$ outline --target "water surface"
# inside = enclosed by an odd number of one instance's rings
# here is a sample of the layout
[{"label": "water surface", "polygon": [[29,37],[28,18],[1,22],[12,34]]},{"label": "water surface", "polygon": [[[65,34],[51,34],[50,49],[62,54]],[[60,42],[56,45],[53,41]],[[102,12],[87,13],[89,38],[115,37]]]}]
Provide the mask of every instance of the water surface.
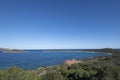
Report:
[{"label": "water surface", "polygon": [[50,66],[60,64],[65,60],[68,59],[81,59],[85,58],[99,56],[103,56],[107,54],[94,53],[86,52],[43,52],[38,50],[34,50],[32,51],[27,51],[19,53],[6,53],[0,52],[0,69],[6,68],[11,66],[15,65],[21,68],[26,69],[33,69],[43,66]]}]

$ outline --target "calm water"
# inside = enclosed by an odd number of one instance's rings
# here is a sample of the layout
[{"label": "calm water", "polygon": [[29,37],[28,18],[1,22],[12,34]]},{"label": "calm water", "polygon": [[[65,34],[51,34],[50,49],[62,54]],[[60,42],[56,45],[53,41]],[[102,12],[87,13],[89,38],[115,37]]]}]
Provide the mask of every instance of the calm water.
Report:
[{"label": "calm water", "polygon": [[0,69],[1,69],[15,65],[21,68],[26,69],[33,69],[37,68],[41,66],[50,66],[58,64],[61,64],[64,60],[69,59],[81,59],[85,58],[99,56],[103,56],[107,54],[92,53],[86,52],[49,52],[33,51],[24,51],[26,52],[18,53],[12,53],[14,54],[10,53],[4,53],[0,52]]}]

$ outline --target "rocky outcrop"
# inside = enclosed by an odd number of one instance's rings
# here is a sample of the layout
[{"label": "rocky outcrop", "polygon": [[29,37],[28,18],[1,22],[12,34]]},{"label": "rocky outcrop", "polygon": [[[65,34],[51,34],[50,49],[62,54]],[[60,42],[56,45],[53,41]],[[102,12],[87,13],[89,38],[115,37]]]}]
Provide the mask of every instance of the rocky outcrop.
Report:
[{"label": "rocky outcrop", "polygon": [[71,60],[65,60],[63,63],[66,65],[70,65],[80,63],[83,61],[73,59]]}]

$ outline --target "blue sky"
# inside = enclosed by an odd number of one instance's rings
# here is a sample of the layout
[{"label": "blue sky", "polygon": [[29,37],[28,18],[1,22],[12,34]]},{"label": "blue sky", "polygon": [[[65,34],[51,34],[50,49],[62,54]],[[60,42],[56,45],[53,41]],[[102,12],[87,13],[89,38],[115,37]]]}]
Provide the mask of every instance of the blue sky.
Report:
[{"label": "blue sky", "polygon": [[78,48],[76,49],[83,48],[103,48],[107,47],[116,48],[120,48],[120,1],[118,0],[0,0],[0,47],[12,48],[29,49],[69,49],[69,48],[73,49]]}]

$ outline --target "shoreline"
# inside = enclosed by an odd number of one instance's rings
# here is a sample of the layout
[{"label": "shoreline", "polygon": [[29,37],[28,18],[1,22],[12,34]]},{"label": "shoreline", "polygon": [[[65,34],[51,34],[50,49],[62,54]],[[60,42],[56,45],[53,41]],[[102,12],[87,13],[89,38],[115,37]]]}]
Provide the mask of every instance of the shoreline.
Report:
[{"label": "shoreline", "polygon": [[107,54],[112,54],[110,55],[114,54],[109,52],[108,53],[104,52],[100,52],[90,51],[81,51],[83,50],[79,51],[78,50],[74,51],[41,51],[44,52],[84,52],[88,53],[86,52],[90,53],[94,53]]},{"label": "shoreline", "polygon": [[[79,59],[67,59],[63,61],[60,63],[52,65],[46,66],[40,66],[35,68],[27,69],[22,68],[15,65],[12,66],[15,66],[24,70],[35,70],[39,68],[45,68],[43,69],[48,68],[52,68],[53,67],[62,65],[63,66],[69,66],[75,64],[84,63],[84,61],[90,59],[94,59],[103,57],[107,57],[105,55],[103,56],[97,56],[85,58]],[[65,61],[73,61],[69,63],[73,63],[71,64],[67,63],[69,64],[64,64]],[[7,66],[9,67],[1,68],[0,69],[1,70],[6,69],[10,67],[13,67],[11,66]],[[109,54],[108,56],[110,56]]]}]

